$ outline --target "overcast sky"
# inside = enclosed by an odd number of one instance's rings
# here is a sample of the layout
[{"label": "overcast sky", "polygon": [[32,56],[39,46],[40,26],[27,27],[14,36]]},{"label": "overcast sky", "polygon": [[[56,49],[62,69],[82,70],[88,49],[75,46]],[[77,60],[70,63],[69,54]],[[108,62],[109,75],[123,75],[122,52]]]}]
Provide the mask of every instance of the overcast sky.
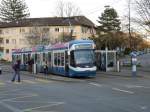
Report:
[{"label": "overcast sky", "polygon": [[[116,9],[116,10],[118,13],[120,17],[121,17],[127,13],[126,9],[127,5],[127,0],[64,0],[62,1],[67,1],[71,2],[80,8],[82,12],[82,14],[91,20],[95,23],[97,24],[96,21],[98,20],[98,16],[100,16],[104,9],[105,4],[106,5],[109,5]],[[29,9],[30,13],[30,17],[34,18],[35,17],[50,17],[55,16],[55,12],[56,2],[57,4],[58,0],[25,0]]]}]

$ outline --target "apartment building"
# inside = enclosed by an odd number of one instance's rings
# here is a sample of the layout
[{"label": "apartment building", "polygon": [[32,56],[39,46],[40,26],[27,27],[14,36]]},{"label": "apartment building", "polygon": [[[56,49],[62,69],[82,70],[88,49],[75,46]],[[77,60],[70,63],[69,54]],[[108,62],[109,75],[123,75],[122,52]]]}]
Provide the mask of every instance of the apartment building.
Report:
[{"label": "apartment building", "polygon": [[12,49],[28,47],[30,46],[28,41],[27,39],[27,35],[30,34],[35,27],[38,28],[42,29],[42,32],[44,29],[48,35],[51,41],[58,40],[59,37],[65,34],[69,34],[72,30],[72,37],[74,37],[76,39],[85,39],[90,37],[96,34],[95,26],[94,23],[84,16],[74,16],[72,17],[58,17],[40,18],[29,18],[25,19],[15,22],[3,23],[1,21],[0,26],[0,59],[3,59],[11,61],[11,57]]}]

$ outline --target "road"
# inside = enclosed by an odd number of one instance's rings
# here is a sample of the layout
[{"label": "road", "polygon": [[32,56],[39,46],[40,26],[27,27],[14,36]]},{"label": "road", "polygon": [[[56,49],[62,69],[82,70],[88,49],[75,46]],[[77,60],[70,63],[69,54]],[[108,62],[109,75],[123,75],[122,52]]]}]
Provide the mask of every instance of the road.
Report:
[{"label": "road", "polygon": [[10,81],[12,76],[11,70],[4,73],[0,76],[0,108],[2,112],[149,112],[150,108],[150,96],[149,98],[150,90],[150,78],[140,77],[136,78],[130,77],[108,76],[97,74],[97,78],[88,78],[84,79],[83,77],[80,81],[75,79],[74,78],[72,82],[58,81],[39,79],[32,77],[24,75],[21,76],[22,82],[20,83]]}]

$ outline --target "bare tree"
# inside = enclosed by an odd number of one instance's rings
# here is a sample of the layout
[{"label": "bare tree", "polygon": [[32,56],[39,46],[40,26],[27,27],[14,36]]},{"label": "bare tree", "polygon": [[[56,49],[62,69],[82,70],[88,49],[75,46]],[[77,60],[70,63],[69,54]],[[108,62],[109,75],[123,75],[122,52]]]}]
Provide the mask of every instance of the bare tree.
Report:
[{"label": "bare tree", "polygon": [[56,14],[61,17],[65,16],[64,15],[64,11],[65,5],[63,1],[59,1],[58,3],[57,1],[56,10]]},{"label": "bare tree", "polygon": [[137,8],[135,8],[138,15],[138,17],[133,20],[137,23],[146,30],[149,31],[150,31],[150,0],[135,0],[135,7]]},{"label": "bare tree", "polygon": [[30,29],[29,33],[28,33],[25,35],[30,46],[43,45],[47,45],[51,43],[52,41],[52,40],[49,33],[49,28],[45,27],[46,28],[40,27],[39,27],[35,25],[35,26]]},{"label": "bare tree", "polygon": [[66,17],[75,16],[81,15],[81,11],[79,7],[78,7],[74,4],[71,2],[65,2],[61,0],[60,0],[57,2],[56,9],[56,16],[62,17]]}]

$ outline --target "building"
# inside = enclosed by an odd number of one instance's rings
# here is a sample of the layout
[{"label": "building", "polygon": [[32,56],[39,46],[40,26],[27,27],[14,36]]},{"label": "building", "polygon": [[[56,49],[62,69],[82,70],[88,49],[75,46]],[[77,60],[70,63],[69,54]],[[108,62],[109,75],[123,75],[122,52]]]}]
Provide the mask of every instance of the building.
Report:
[{"label": "building", "polygon": [[60,36],[65,36],[63,35],[69,34],[76,39],[85,39],[92,36],[96,34],[95,27],[95,25],[90,20],[83,16],[74,16],[72,17],[58,17],[40,18],[29,18],[14,22],[5,23],[3,22],[0,23],[0,59],[3,59],[11,61],[11,53],[12,49],[20,48],[29,47],[29,43],[27,39],[26,40],[27,35],[31,34],[33,30],[33,29],[38,28],[42,29],[42,31],[46,31],[46,33],[52,42],[56,42]]}]

